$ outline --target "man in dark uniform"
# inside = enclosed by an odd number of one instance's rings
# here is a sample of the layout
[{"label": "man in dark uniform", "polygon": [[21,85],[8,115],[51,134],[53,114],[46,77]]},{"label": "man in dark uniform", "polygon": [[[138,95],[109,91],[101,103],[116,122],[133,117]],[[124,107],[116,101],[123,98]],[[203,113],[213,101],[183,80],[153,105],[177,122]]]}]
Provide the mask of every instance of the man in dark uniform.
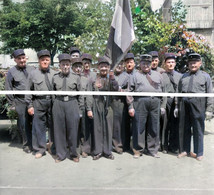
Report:
[{"label": "man in dark uniform", "polygon": [[152,56],[152,57],[151,69],[154,71],[156,71],[162,74],[162,73],[166,71],[162,68],[158,66],[160,61],[159,58],[158,52],[156,51],[152,51],[148,53],[148,54]]},{"label": "man in dark uniform", "polygon": [[[126,101],[126,97],[120,97],[121,101],[124,105],[123,109],[122,124],[121,130],[123,131],[121,133],[122,145],[120,148],[122,148],[124,152],[130,150],[130,141],[132,133],[131,130],[131,118],[128,113],[128,105]],[[133,53],[127,53],[124,58],[124,62],[126,70],[127,71],[125,71],[119,75],[118,79],[118,83],[121,91],[128,91],[130,78],[134,76],[137,71],[135,69],[135,58]],[[118,137],[117,139],[119,140],[120,138]]]},{"label": "man in dark uniform", "polygon": [[[112,111],[110,107],[109,98],[108,96],[88,96],[86,97],[87,109],[87,113],[88,117],[93,118],[93,129],[94,141],[93,156],[93,160],[99,159],[103,154],[106,158],[114,160],[114,157],[111,151],[112,149],[112,133],[113,123],[109,116],[112,116]],[[98,67],[100,72],[97,76],[95,82],[90,82],[88,85],[87,90],[90,91],[118,91],[119,87],[117,81],[115,80],[113,72],[109,73],[110,65],[108,61],[104,57],[100,57],[99,59],[98,57]]]},{"label": "man in dark uniform", "polygon": [[[54,137],[57,158],[56,158],[55,162],[60,162],[66,158],[67,156],[75,162],[79,162],[79,159],[77,151],[77,141],[79,121],[80,117],[79,116],[79,112],[77,112],[79,109],[78,105],[77,96],[63,95],[56,95],[54,99],[53,110]],[[77,91],[81,90],[80,77],[74,73],[70,72],[71,59],[69,54],[61,54],[57,57],[59,58],[61,72],[55,74],[52,81],[53,85],[53,90],[60,91]],[[77,58],[73,60],[73,66],[76,63],[82,63],[81,59]]]},{"label": "man in dark uniform", "polygon": [[[87,116],[86,103],[86,95],[84,98],[84,107],[82,111],[81,126],[80,124],[81,130],[80,136],[81,138],[81,145],[82,157],[85,158],[92,153],[92,144],[93,143],[92,139],[93,135],[92,136],[93,130],[93,120],[91,119]],[[83,53],[81,57],[83,64],[83,72],[81,75],[81,82],[82,90],[85,91],[87,90],[87,84],[90,82],[94,82],[96,79],[96,73],[90,70],[92,62],[92,57],[91,55],[87,53]]]},{"label": "man in dark uniform", "polygon": [[71,59],[72,58],[80,58],[80,50],[79,49],[75,47],[71,47],[70,50]]},{"label": "man in dark uniform", "polygon": [[[33,116],[32,140],[33,149],[35,153],[35,158],[41,158],[44,154],[45,156],[46,146],[46,128],[48,127],[50,132],[50,136],[52,139],[53,135],[52,122],[51,114],[52,102],[52,97],[49,95],[26,95],[25,98],[28,108],[28,113]],[[50,56],[50,52],[47,50],[42,50],[37,53],[37,54],[39,61],[39,67],[30,73],[28,78],[26,90],[41,91],[51,91],[53,88],[51,83],[52,79],[53,76],[55,72],[49,68],[49,66],[51,62]]]},{"label": "man in dark uniform", "polygon": [[91,55],[87,53],[83,53],[81,57],[83,64],[83,75],[87,77],[88,78],[90,78],[95,79],[96,77],[96,73],[90,70],[92,63],[92,57]]},{"label": "man in dark uniform", "polygon": [[[164,100],[161,106],[161,99],[158,97],[135,97],[130,101],[129,112],[130,116],[133,117],[133,146],[134,158],[139,158],[142,154],[145,147],[145,133],[147,129],[147,146],[148,154],[156,158],[159,158],[158,154],[157,154],[159,146],[159,128],[160,112],[160,108],[164,108],[165,104]],[[145,54],[141,56],[140,66],[142,70],[138,72],[131,78],[130,83],[130,91],[139,92],[165,92],[164,88],[161,74],[155,71],[151,70],[152,56],[148,55],[149,54]]]},{"label": "man in dark uniform", "polygon": [[[7,99],[12,110],[16,110],[17,114],[18,114],[18,118],[17,122],[18,130],[21,135],[23,145],[23,149],[26,153],[30,153],[32,150],[32,134],[31,127],[32,117],[28,115],[27,110],[26,104],[24,99],[25,95],[7,95]],[[6,79],[5,88],[7,90],[22,90],[22,91],[26,90],[27,78],[31,71],[34,70],[34,67],[26,66],[26,56],[23,49],[18,49],[13,52],[14,61],[16,62],[16,66],[15,66],[8,71]]]},{"label": "man in dark uniform", "polygon": [[[177,114],[178,108],[177,104],[178,102],[177,97],[173,97],[173,94],[172,95],[171,97],[167,97],[166,112],[166,117],[164,117],[164,123],[162,131],[162,145],[163,153],[167,153],[169,151],[176,154],[179,147],[179,142],[178,137],[179,139],[178,127],[179,123],[178,122],[178,112]],[[174,69],[176,65],[176,55],[172,53],[166,53],[165,56],[165,70],[167,71],[162,74],[163,80],[164,86],[165,84],[165,89],[167,93],[176,93],[178,92],[178,83],[182,75],[176,71]]]},{"label": "man in dark uniform", "polygon": [[[181,140],[180,141],[180,149],[181,153],[177,156],[179,158],[190,155],[190,156],[195,157],[199,161],[203,159],[203,150],[204,126],[205,126],[204,122],[205,118],[209,120],[212,116],[213,110],[213,97],[182,97],[180,103],[180,121],[179,131]],[[189,72],[185,73],[182,77],[179,83],[178,88],[179,93],[213,93],[212,81],[209,75],[205,72],[200,70],[200,67],[202,63],[201,57],[198,53],[193,53],[188,55],[188,64]],[[193,130],[193,140],[194,152],[191,152],[191,130]]]},{"label": "man in dark uniform", "polygon": [[[112,97],[111,107],[113,111],[113,138],[112,136],[113,144],[113,148],[118,154],[122,154],[123,152],[123,145],[122,138],[122,136],[124,141],[124,134],[125,129],[122,128],[125,128],[125,122],[126,122],[123,117],[124,115],[124,104],[126,101],[125,97],[115,96]],[[122,63],[120,63],[120,64],[116,66],[114,73],[115,73],[115,78],[117,82],[119,82],[119,78],[122,73],[123,73],[124,69],[124,67]],[[120,88],[119,90],[121,90]],[[126,113],[127,115],[127,112]]]}]

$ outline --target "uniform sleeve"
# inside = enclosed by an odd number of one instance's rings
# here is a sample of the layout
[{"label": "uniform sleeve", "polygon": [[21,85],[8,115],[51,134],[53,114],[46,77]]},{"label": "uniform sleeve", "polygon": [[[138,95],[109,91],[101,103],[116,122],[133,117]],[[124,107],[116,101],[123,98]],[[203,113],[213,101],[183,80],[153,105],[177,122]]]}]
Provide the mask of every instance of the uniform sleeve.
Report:
[{"label": "uniform sleeve", "polygon": [[[31,72],[28,77],[26,86],[26,90],[29,91],[33,91],[34,89],[34,87],[32,79],[32,72]],[[27,95],[25,95],[25,101],[27,105],[28,109],[29,108],[33,107],[33,100],[32,102],[33,95],[31,94]]]},{"label": "uniform sleeve", "polygon": [[[131,76],[128,83],[128,87],[127,91],[130,92],[134,92],[135,90],[135,76]],[[129,109],[133,109],[134,108],[133,104],[134,100],[133,96],[126,96],[126,101],[129,107]]]},{"label": "uniform sleeve", "polygon": [[117,81],[115,80],[117,79],[110,79],[110,90],[113,91],[118,91],[119,89],[119,85]]},{"label": "uniform sleeve", "polygon": [[[5,85],[5,89],[8,90],[13,90],[13,84],[12,86],[13,78],[13,77],[10,71],[9,71],[6,78]],[[7,99],[9,103],[9,105],[14,106],[15,106],[14,98],[15,100],[14,95],[10,94],[12,95],[6,95]]]},{"label": "uniform sleeve", "polygon": [[[86,110],[88,111],[92,111],[93,102],[94,100],[93,101],[93,96],[91,95],[87,95],[86,98]],[[90,81],[87,85],[87,91],[93,91],[93,86],[94,82]]]},{"label": "uniform sleeve", "polygon": [[[161,108],[165,108],[166,110],[167,98],[165,95],[163,98],[162,96]],[[166,91],[166,86],[163,80],[163,76],[161,74],[161,84],[162,92],[165,93]]]},{"label": "uniform sleeve", "polygon": [[[214,110],[213,105],[214,107],[214,101],[213,97],[207,97],[206,107],[206,111],[211,112],[213,112]],[[213,93],[213,90],[212,81],[209,75],[207,76],[206,89],[207,89],[206,93]]]},{"label": "uniform sleeve", "polygon": [[[53,87],[53,91],[56,91],[56,87],[54,79],[54,75],[52,78],[52,83],[51,83]],[[56,96],[56,95],[52,95],[52,100],[54,103]]]},{"label": "uniform sleeve", "polygon": [[[84,96],[83,95],[79,95],[78,99],[78,103],[80,111],[81,112],[84,108]],[[82,91],[82,89],[81,80],[79,76],[78,75],[77,82],[77,91]]]}]

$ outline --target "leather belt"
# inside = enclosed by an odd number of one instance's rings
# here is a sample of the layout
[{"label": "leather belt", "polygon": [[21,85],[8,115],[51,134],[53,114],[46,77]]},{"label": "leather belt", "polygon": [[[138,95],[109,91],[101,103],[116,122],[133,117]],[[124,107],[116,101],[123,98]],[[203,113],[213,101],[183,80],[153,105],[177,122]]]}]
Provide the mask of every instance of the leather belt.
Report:
[{"label": "leather belt", "polygon": [[77,97],[69,96],[56,96],[56,99],[61,101],[65,102],[69,101],[77,99],[75,98]]},{"label": "leather belt", "polygon": [[15,98],[20,98],[24,99],[25,97],[25,95],[15,95]]},{"label": "leather belt", "polygon": [[52,96],[48,95],[45,95],[41,96],[35,96],[35,99],[44,99],[48,100],[52,99]]}]

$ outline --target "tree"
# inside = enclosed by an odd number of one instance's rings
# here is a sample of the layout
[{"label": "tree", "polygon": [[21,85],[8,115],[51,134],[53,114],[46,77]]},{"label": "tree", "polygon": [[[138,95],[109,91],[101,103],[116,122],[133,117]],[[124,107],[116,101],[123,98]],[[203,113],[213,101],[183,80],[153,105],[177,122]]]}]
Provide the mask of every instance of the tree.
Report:
[{"label": "tree", "polygon": [[135,28],[135,32],[137,40],[133,46],[133,52],[137,54],[141,54],[146,53],[153,50],[160,50],[161,47],[167,44],[168,44],[169,38],[170,35],[172,31],[172,27],[170,24],[164,23],[162,21],[160,14],[156,13],[154,13],[151,9],[150,3],[148,0],[144,0],[140,1],[139,0],[135,0],[135,2],[132,10],[133,16],[133,20]]},{"label": "tree", "polygon": [[31,48],[37,51],[43,49],[48,49],[51,54],[52,61],[55,54],[59,51],[64,51],[68,52],[68,48],[74,44],[75,37],[80,35],[84,30],[84,23],[83,19],[80,14],[78,5],[78,1],[74,0],[27,0],[23,3],[13,3],[9,0],[7,0],[7,4],[4,4],[3,8],[0,12],[0,39],[3,43],[1,51],[5,53],[11,53],[14,49],[21,48]]},{"label": "tree", "polygon": [[83,33],[76,38],[75,43],[80,49],[83,52],[92,54],[93,57],[97,57],[99,55],[104,55],[104,51],[105,51],[111,24],[113,14],[115,5],[115,1],[113,0],[109,2],[103,2],[100,0],[89,0],[84,6],[81,10],[82,10],[81,14],[85,21],[85,29],[84,33]]}]

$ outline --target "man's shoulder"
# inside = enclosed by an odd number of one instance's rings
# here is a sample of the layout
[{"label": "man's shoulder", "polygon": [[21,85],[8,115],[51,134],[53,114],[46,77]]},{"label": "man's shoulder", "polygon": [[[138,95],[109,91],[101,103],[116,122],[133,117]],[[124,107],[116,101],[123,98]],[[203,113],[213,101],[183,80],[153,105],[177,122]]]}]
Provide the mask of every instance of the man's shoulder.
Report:
[{"label": "man's shoulder", "polygon": [[30,71],[31,71],[35,70],[35,67],[33,66],[28,66],[30,65],[26,66],[26,69]]},{"label": "man's shoulder", "polygon": [[16,66],[11,67],[8,71],[8,73],[13,74],[16,72],[17,72],[17,70]]}]

